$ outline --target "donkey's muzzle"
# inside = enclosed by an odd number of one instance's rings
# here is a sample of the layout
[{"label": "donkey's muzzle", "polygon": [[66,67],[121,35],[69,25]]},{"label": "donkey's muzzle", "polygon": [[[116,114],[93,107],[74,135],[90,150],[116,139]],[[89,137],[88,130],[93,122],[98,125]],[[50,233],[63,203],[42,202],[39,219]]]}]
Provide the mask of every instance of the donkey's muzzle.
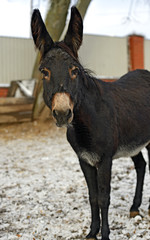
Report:
[{"label": "donkey's muzzle", "polygon": [[55,121],[57,126],[59,127],[66,126],[72,122],[73,116],[73,103],[69,94],[64,92],[62,93],[56,93],[53,98],[52,101],[52,112],[54,120]]},{"label": "donkey's muzzle", "polygon": [[71,109],[67,109],[64,113],[64,111],[53,110],[53,117],[54,117],[56,121],[56,125],[59,127],[61,127],[67,125],[69,122],[70,124],[70,119],[72,119],[72,113]]}]

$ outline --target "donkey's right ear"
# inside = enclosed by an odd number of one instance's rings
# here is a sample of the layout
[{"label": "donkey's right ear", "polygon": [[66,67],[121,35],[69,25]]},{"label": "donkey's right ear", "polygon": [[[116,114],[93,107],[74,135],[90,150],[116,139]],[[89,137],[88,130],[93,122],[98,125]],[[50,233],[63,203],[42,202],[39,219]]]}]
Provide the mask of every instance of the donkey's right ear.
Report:
[{"label": "donkey's right ear", "polygon": [[36,46],[39,50],[41,54],[42,57],[50,50],[53,44],[54,43],[52,39],[47,31],[46,27],[43,21],[39,10],[37,9],[36,8],[33,12],[31,20],[31,29],[34,42]]}]

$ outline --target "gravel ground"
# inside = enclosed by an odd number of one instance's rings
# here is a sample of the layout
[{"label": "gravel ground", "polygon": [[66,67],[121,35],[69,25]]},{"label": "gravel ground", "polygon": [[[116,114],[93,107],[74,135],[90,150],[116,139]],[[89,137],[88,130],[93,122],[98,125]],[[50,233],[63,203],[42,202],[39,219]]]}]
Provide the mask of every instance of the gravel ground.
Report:
[{"label": "gravel ground", "polygon": [[[76,156],[67,142],[65,136],[65,130],[56,128],[50,123],[40,124],[35,122],[30,123],[6,126],[0,126],[0,239],[4,240],[8,239],[15,240],[63,240],[84,239],[89,230],[90,222],[90,209],[88,199],[87,187]],[[112,173],[112,185],[111,202],[109,214],[109,219],[111,231],[110,240],[141,240],[150,240],[150,218],[148,215],[148,203],[150,195],[150,180],[147,166],[143,197],[143,202],[141,206],[141,214],[143,218],[139,216],[134,219],[129,219],[129,209],[131,205],[135,189],[135,181],[136,177],[134,168],[131,159],[119,159],[114,161]],[[145,149],[143,152],[147,160],[147,154]]]}]

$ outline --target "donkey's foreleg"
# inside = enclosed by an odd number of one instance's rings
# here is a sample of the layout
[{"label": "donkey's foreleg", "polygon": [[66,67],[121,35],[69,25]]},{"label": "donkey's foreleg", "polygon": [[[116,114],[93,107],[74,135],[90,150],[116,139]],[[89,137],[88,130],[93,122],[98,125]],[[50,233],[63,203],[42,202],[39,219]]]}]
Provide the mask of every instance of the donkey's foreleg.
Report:
[{"label": "donkey's foreleg", "polygon": [[98,194],[97,177],[97,173],[96,168],[91,166],[85,162],[80,159],[80,165],[85,177],[87,184],[89,192],[89,199],[91,207],[91,219],[92,217],[91,226],[91,230],[89,234],[88,234],[86,238],[89,239],[96,239],[96,236],[99,231],[100,227],[99,207],[98,204]]},{"label": "donkey's foreleg", "polygon": [[139,208],[141,204],[142,200],[142,195],[143,187],[145,172],[146,163],[141,152],[139,154],[133,157],[132,158],[133,161],[135,166],[137,177],[137,181],[135,195],[133,201],[133,205],[131,206],[130,213],[130,217],[134,217],[139,214]]},{"label": "donkey's foreleg", "polygon": [[108,221],[108,212],[110,201],[110,192],[111,188],[110,183],[111,179],[111,175],[112,159],[110,158],[103,157],[103,158],[97,167],[97,172],[98,190],[98,200],[99,206],[101,210],[102,224],[101,228],[102,240],[109,240],[109,233],[110,233]]},{"label": "donkey's foreleg", "polygon": [[[149,162],[148,160],[149,168],[149,174],[150,172],[150,144],[148,144],[146,148],[147,148],[148,153],[148,157],[149,159],[148,158]],[[149,217],[150,215],[150,198],[149,201],[149,207],[148,209],[149,213]]]}]

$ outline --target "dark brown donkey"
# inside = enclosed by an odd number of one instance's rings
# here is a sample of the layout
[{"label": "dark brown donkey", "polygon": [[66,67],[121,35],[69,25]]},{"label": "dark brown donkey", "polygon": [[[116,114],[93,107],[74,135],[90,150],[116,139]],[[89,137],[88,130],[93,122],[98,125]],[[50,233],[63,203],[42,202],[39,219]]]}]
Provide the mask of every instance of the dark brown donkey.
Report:
[{"label": "dark brown donkey", "polygon": [[139,213],[139,207],[141,203],[142,195],[143,182],[145,170],[145,162],[140,152],[142,148],[148,145],[150,141],[150,72],[143,70],[137,70],[126,74],[117,81],[113,83],[106,83],[93,77],[82,66],[79,61],[77,52],[81,46],[83,33],[83,25],[81,16],[76,8],[72,6],[71,13],[71,18],[65,39],[61,42],[54,42],[47,31],[40,14],[39,10],[34,10],[31,23],[33,39],[41,54],[40,70],[43,74],[44,99],[47,106],[51,109],[55,123],[58,127],[67,126],[67,138],[77,155],[89,189],[89,197],[91,208],[92,221],[91,222],[91,229],[86,239],[95,239],[100,229],[100,212],[101,214],[101,230],[102,240],[109,240],[108,210],[110,202],[110,188],[112,160],[116,158],[134,156],[133,158],[137,174],[137,186],[133,204],[130,211],[132,216]]}]

